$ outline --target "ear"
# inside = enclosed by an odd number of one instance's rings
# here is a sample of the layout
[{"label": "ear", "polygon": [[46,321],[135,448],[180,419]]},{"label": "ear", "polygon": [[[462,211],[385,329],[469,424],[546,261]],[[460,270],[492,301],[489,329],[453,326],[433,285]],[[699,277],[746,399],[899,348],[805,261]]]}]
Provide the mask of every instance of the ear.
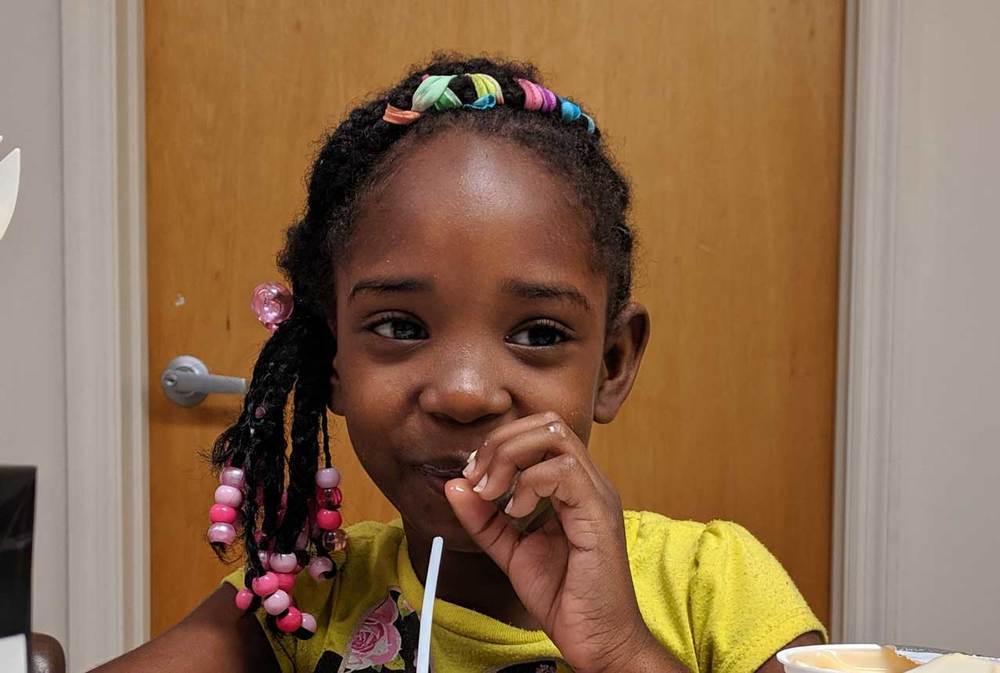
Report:
[{"label": "ear", "polygon": [[650,335],[650,319],[647,309],[641,304],[632,301],[619,315],[605,340],[603,361],[595,399],[594,414],[594,421],[598,423],[609,423],[614,419],[631,390],[637,374]]}]

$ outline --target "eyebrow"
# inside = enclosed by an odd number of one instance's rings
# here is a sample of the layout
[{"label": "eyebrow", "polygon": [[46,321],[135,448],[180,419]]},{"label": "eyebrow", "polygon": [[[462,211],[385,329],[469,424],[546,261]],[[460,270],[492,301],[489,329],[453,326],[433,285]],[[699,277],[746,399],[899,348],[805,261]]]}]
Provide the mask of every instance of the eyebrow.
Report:
[{"label": "eyebrow", "polygon": [[504,292],[526,300],[539,299],[554,299],[575,304],[589,313],[593,312],[591,305],[583,293],[572,285],[529,282],[513,279],[508,279],[503,282],[501,287]]},{"label": "eyebrow", "polygon": [[[525,300],[550,299],[568,302],[576,305],[589,313],[593,312],[592,306],[583,293],[572,285],[555,283],[532,282],[515,279],[507,279],[501,283],[501,291]],[[366,292],[378,295],[425,292],[432,289],[433,283],[427,279],[415,277],[402,277],[400,278],[378,278],[364,279],[355,284],[349,295],[348,300],[353,300],[356,295]]]},{"label": "eyebrow", "polygon": [[432,285],[429,280],[413,277],[403,278],[380,278],[364,279],[355,284],[350,293],[348,300],[352,300],[358,293],[368,292],[379,295],[398,293],[410,293],[428,291]]}]

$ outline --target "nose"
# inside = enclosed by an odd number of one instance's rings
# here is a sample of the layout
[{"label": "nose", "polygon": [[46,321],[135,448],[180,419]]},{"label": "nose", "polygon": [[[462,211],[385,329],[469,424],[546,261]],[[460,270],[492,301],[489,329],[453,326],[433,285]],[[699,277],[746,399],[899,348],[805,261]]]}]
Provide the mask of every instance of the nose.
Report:
[{"label": "nose", "polygon": [[419,397],[420,406],[428,414],[457,423],[469,424],[503,415],[512,407],[511,394],[501,380],[502,376],[496,365],[481,357],[472,357],[468,354],[462,354],[452,362],[440,362],[434,378],[424,387]]}]

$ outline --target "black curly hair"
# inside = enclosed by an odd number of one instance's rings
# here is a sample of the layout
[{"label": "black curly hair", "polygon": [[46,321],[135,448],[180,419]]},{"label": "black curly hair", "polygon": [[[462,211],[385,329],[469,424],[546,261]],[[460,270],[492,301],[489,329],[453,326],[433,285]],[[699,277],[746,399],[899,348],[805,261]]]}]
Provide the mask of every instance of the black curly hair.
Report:
[{"label": "black curly hair", "polygon": [[[308,519],[321,447],[326,466],[330,466],[329,437],[326,419],[332,362],[337,347],[328,323],[332,307],[334,267],[349,246],[356,212],[367,194],[390,176],[395,161],[414,145],[438,133],[455,130],[505,139],[533,152],[577,193],[593,237],[594,267],[607,274],[609,292],[606,313],[608,330],[630,299],[634,241],[627,219],[630,197],[629,185],[616,167],[598,129],[589,134],[586,118],[563,122],[558,109],[549,113],[525,110],[525,94],[516,79],[540,82],[538,73],[532,65],[485,58],[466,59],[438,54],[427,64],[415,68],[396,85],[352,110],[344,121],[326,137],[312,167],[304,216],[289,228],[278,262],[292,284],[295,308],[261,349],[239,419],[216,439],[211,458],[217,470],[229,465],[244,469],[246,497],[242,509],[242,538],[246,552],[246,585],[265,571],[257,552],[263,546],[291,554]],[[407,110],[424,75],[484,73],[498,80],[506,103],[485,111],[463,109],[429,110],[411,125],[396,125],[382,120],[387,104]],[[465,104],[478,98],[469,77],[456,77],[449,86]],[[291,451],[287,457],[286,408],[292,396]],[[330,553],[314,540],[309,543],[319,555]],[[280,515],[284,493],[288,501]]]}]

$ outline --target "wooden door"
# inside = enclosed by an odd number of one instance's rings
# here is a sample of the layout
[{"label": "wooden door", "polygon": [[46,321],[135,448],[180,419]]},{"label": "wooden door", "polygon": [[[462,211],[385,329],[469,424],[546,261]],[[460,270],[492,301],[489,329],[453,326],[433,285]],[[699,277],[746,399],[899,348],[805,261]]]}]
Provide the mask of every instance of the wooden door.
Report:
[{"label": "wooden door", "polygon": [[[842,0],[744,2],[600,0],[574,2],[431,0],[364,2],[147,0],[146,21],[150,380],[177,354],[196,354],[218,373],[247,376],[265,333],[247,307],[254,285],[277,276],[273,262],[284,230],[304,205],[303,177],[318,138],[360,97],[387,85],[434,49],[501,53],[537,62],[555,90],[584,100],[636,185],[634,217],[644,245],[637,294],[653,313],[653,338],[635,391],[616,423],[596,429],[591,448],[631,508],[651,509],[678,518],[739,520],[781,559],[821,619],[829,617],[836,308],[844,14]],[[175,406],[156,388],[150,391],[150,477],[153,634],[175,622],[216,586],[225,572],[202,540],[214,484],[202,454],[238,408],[238,399],[214,396],[195,409]],[[361,471],[342,428],[336,426],[336,452],[350,488],[346,520],[392,518],[393,510]]]}]

